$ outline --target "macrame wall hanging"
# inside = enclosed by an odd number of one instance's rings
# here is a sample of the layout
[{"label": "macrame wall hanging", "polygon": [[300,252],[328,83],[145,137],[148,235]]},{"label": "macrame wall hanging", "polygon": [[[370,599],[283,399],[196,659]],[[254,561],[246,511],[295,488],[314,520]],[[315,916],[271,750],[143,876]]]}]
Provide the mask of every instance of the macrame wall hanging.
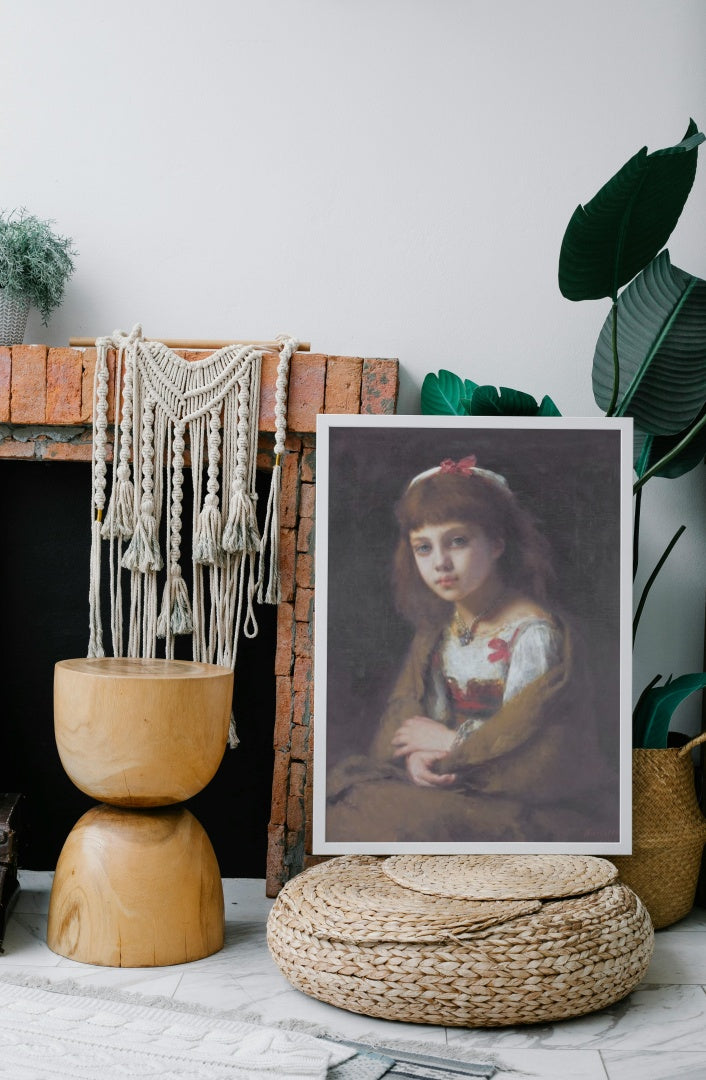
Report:
[{"label": "macrame wall hanging", "polygon": [[[98,339],[94,389],[94,415],[89,657],[105,656],[100,595],[103,556],[107,547],[112,652],[114,656],[173,658],[176,635],[191,635],[193,660],[235,667],[239,636],[253,637],[258,634],[253,602],[277,603],[280,598],[278,555],[281,460],[285,447],[289,363],[298,343],[290,337],[278,338],[280,354],[276,383],[274,467],[262,537],[257,529],[255,484],[262,352],[253,346],[228,345],[197,361],[187,361],[163,343],[144,339],[139,325],[128,336],[122,332]],[[187,438],[190,456],[193,493],[191,594],[182,575],[182,506]],[[115,437],[110,498],[106,509],[109,349],[116,349],[114,411]],[[129,580],[129,606],[124,612],[123,583]],[[162,520],[167,542],[162,552],[159,539]],[[238,744],[232,724],[229,742]]]}]

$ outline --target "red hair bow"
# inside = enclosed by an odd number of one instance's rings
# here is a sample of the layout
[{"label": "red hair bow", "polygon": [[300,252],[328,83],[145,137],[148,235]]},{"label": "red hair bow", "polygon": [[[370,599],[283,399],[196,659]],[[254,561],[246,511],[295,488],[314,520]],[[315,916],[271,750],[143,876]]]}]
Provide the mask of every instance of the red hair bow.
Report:
[{"label": "red hair bow", "polygon": [[475,455],[470,455],[456,462],[449,458],[443,460],[440,465],[440,469],[441,473],[448,474],[456,473],[468,476],[472,475],[477,460]]}]

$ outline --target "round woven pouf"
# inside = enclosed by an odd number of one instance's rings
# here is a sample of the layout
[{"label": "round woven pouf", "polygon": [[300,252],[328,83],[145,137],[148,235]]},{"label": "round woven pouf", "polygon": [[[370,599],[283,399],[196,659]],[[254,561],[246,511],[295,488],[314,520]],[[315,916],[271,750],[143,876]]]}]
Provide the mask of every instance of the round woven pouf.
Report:
[{"label": "round woven pouf", "polygon": [[[653,951],[654,933],[646,909],[633,891],[614,881],[614,867],[594,867],[591,872],[609,882],[587,891],[586,874],[577,888],[580,894],[555,899],[531,898],[488,899],[471,895],[446,897],[429,892],[428,876],[423,893],[393,880],[383,858],[353,855],[333,859],[298,875],[283,887],[270,913],[266,934],[272,957],[288,980],[304,993],[347,1010],[386,1019],[450,1026],[494,1026],[545,1022],[582,1015],[603,1008],[625,997],[643,977]],[[561,877],[560,856],[551,856],[556,876]],[[485,876],[492,875],[492,863],[487,864]],[[454,856],[446,856],[454,873]]]}]

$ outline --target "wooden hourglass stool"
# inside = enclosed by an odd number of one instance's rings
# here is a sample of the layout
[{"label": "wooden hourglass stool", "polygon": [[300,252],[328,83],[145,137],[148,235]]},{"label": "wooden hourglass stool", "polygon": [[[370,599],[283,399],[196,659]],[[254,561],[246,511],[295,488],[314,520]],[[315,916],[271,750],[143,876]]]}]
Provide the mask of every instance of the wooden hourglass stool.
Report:
[{"label": "wooden hourglass stool", "polygon": [[54,952],[71,959],[97,965],[130,967],[171,965],[202,958],[222,949],[224,932],[224,902],[219,867],[206,831],[186,808],[174,805],[198,793],[214,777],[226,747],[234,677],[230,668],[200,663],[159,659],[91,658],[60,661],[55,668],[54,695],[55,738],[63,767],[77,787],[103,803],[86,812],[68,836],[57,864],[49,906],[48,945]]}]

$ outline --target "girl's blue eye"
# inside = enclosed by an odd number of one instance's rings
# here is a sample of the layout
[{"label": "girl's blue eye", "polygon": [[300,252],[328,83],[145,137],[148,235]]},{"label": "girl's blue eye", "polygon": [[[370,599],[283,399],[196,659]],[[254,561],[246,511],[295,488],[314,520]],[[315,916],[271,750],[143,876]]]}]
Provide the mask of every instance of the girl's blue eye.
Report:
[{"label": "girl's blue eye", "polygon": [[413,546],[413,550],[415,555],[422,555],[427,554],[431,551],[431,546],[427,543],[420,543]]},{"label": "girl's blue eye", "polygon": [[459,535],[452,538],[450,542],[450,547],[461,547],[465,546],[468,542],[468,538],[464,535]]}]

